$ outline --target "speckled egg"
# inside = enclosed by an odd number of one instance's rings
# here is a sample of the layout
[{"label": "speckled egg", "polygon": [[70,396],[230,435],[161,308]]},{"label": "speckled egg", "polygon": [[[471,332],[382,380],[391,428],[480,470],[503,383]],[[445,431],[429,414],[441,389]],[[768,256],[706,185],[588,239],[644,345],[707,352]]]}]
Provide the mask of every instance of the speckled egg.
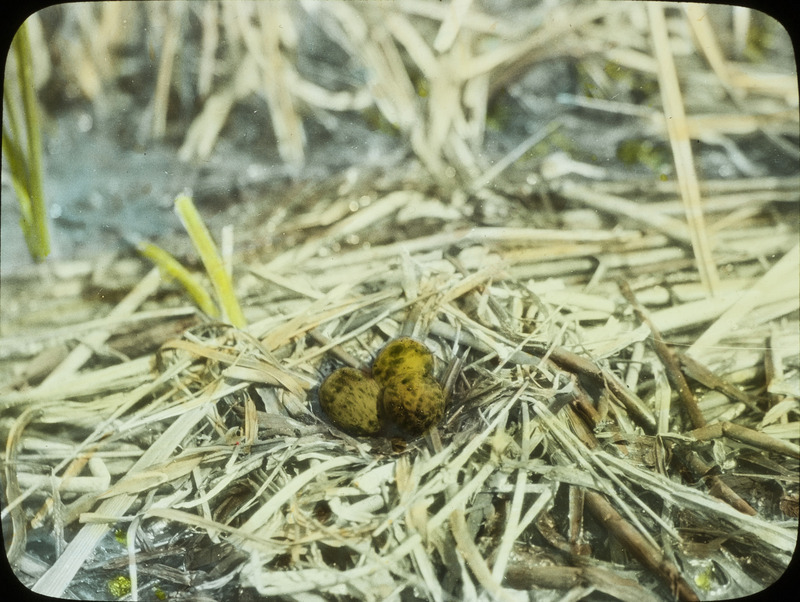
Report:
[{"label": "speckled egg", "polygon": [[392,341],[383,348],[374,361],[372,369],[372,376],[382,387],[395,376],[403,372],[410,372],[422,375],[433,375],[433,354],[425,345],[413,339],[406,337],[402,337]]},{"label": "speckled egg", "polygon": [[441,386],[431,374],[407,370],[393,375],[384,385],[382,397],[382,410],[385,415],[403,430],[412,435],[421,434],[439,422],[444,417],[445,399]]},{"label": "speckled egg", "polygon": [[347,367],[338,369],[325,379],[320,387],[319,394],[321,407],[335,425],[351,435],[376,435],[381,429],[382,423],[379,406],[380,388],[377,382],[359,370]]}]

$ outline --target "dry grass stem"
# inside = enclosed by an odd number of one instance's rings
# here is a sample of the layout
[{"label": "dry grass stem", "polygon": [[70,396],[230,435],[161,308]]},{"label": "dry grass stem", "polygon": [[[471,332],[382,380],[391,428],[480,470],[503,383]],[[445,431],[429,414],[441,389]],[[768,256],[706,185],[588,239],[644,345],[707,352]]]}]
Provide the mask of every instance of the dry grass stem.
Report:
[{"label": "dry grass stem", "polygon": [[652,38],[658,67],[659,85],[661,90],[668,133],[676,168],[677,178],[685,208],[685,213],[699,272],[701,278],[711,295],[715,294],[719,285],[719,278],[712,254],[711,243],[705,228],[704,214],[702,209],[699,184],[690,142],[684,103],[679,86],[677,74],[669,44],[667,29],[662,6],[650,2],[647,7],[652,33]]}]

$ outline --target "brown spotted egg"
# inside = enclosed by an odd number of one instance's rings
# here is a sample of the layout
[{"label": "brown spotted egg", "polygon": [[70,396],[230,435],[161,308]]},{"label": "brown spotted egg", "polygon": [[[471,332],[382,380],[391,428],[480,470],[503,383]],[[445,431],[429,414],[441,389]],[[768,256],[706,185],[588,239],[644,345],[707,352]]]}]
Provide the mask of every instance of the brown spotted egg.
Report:
[{"label": "brown spotted egg", "polygon": [[322,384],[319,391],[320,404],[323,410],[329,417],[333,423],[347,433],[354,435],[375,435],[381,430],[382,424],[379,405],[380,388],[377,382],[359,370],[348,367],[336,369]]},{"label": "brown spotted egg", "polygon": [[408,371],[418,374],[433,375],[433,354],[425,345],[413,339],[406,337],[402,337],[392,341],[383,348],[374,361],[372,369],[372,376],[382,386],[399,373]]},{"label": "brown spotted egg", "polygon": [[434,361],[432,352],[422,343],[407,337],[390,341],[379,353],[372,366],[372,379],[354,368],[341,368],[332,373],[320,386],[320,402],[323,410],[337,426],[349,434],[358,435],[375,435],[381,431],[384,421],[392,423],[410,435],[422,434],[441,420],[444,416],[445,404],[444,392],[434,376]]},{"label": "brown spotted egg", "polygon": [[434,377],[434,361],[432,352],[422,343],[407,337],[403,337],[389,342],[378,355],[373,364],[372,375],[383,389],[381,403],[382,411],[387,418],[409,434],[415,435],[423,433],[442,419],[445,407],[445,397],[441,387]]},{"label": "brown spotted egg", "polygon": [[432,375],[407,370],[393,376],[387,381],[384,387],[381,401],[383,411],[388,419],[392,421],[403,430],[412,435],[417,435],[423,433],[443,419],[445,407],[445,398],[441,386]]}]

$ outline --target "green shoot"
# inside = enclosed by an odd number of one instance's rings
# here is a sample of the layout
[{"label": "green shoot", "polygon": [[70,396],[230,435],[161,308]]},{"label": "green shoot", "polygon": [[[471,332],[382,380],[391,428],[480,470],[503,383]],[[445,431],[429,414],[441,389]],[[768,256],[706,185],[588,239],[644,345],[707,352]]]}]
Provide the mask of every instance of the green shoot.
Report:
[{"label": "green shoot", "polygon": [[184,194],[178,196],[175,201],[175,208],[205,267],[216,293],[218,302],[222,309],[225,317],[231,324],[238,328],[244,327],[246,322],[234,292],[230,276],[225,269],[223,261],[211,236],[189,196]]},{"label": "green shoot", "polygon": [[24,126],[20,121],[18,100],[6,86],[3,97],[5,113],[2,135],[2,151],[8,163],[14,188],[20,205],[21,215],[20,222],[30,254],[38,262],[43,261],[50,252],[50,245],[42,177],[42,149],[39,111],[34,89],[30,43],[26,24],[22,24],[11,44],[16,66],[18,94],[21,98]]},{"label": "green shoot", "polygon": [[168,252],[149,242],[142,242],[137,245],[138,252],[150,260],[161,270],[162,274],[173,278],[184,287],[200,309],[212,318],[219,318],[220,314],[219,310],[208,292],[192,274]]}]

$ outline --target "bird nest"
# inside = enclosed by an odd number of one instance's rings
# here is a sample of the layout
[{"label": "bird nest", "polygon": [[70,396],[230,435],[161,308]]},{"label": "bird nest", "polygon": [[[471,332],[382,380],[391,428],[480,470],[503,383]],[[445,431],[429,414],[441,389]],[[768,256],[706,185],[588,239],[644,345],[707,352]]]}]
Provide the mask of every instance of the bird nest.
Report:
[{"label": "bird nest", "polygon": [[[600,592],[625,600],[734,596],[764,588],[785,570],[796,544],[797,478],[796,363],[796,340],[781,333],[797,329],[796,311],[777,326],[774,308],[796,291],[768,285],[797,276],[797,247],[741,291],[735,300],[694,300],[649,312],[638,298],[653,302],[660,289],[647,277],[630,282],[605,279],[587,288],[544,274],[582,249],[602,247],[608,257],[641,258],[648,237],[634,231],[552,231],[530,228],[477,228],[329,254],[321,251],[344,222],[263,264],[252,265],[240,279],[250,324],[242,329],[200,319],[148,356],[77,370],[93,352],[84,344],[77,346],[37,385],[3,391],[5,507],[12,565],[34,591],[94,598],[136,591],[141,600],[171,594],[219,599],[240,588],[266,596],[303,599],[311,592],[340,599],[460,599],[481,596],[510,601],[526,590]],[[318,384],[339,365],[366,368],[386,341],[405,334],[425,342],[435,355],[435,373],[448,397],[444,420],[422,436],[352,437],[333,426],[319,409]],[[60,333],[99,347],[116,329],[161,331],[188,311],[139,308],[160,284],[155,270],[144,277],[108,317]],[[764,378],[762,346],[773,368]],[[370,206],[374,215],[393,195]]]}]

